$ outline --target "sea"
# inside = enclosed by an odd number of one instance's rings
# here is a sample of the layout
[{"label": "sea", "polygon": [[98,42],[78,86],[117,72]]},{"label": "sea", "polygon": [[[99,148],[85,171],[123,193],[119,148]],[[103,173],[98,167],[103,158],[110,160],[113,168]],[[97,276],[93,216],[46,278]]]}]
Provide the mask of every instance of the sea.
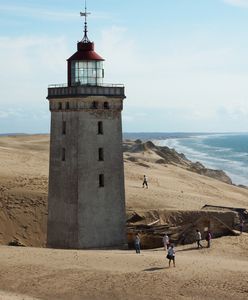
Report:
[{"label": "sea", "polygon": [[199,161],[207,168],[223,170],[232,180],[234,184],[248,186],[248,133],[191,133],[134,133],[124,136],[125,138],[147,140],[152,140],[157,145],[162,146],[166,146],[170,148],[174,148],[177,152],[185,154],[187,158],[194,162]]}]

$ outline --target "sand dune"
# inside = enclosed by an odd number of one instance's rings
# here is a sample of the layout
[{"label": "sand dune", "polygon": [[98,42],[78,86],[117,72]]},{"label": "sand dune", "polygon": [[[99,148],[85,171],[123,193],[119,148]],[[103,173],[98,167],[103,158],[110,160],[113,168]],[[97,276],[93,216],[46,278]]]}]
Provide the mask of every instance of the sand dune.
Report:
[{"label": "sand dune", "polygon": [[[46,235],[47,201],[49,135],[27,135],[23,136],[0,137],[0,243],[6,244],[15,239],[28,246],[44,246]],[[162,158],[149,148],[138,149],[143,146],[138,146],[136,151],[130,151],[126,150],[124,154],[125,168],[126,204],[128,211],[156,209],[197,210],[206,204],[240,207],[248,208],[248,190],[224,183],[218,180],[191,172],[171,160],[172,164],[155,163]],[[142,189],[142,178],[145,173],[149,178],[149,189]]]},{"label": "sand dune", "polygon": [[182,246],[177,248],[176,259],[176,268],[169,268],[164,251],[160,249],[142,251],[140,256],[131,251],[105,250],[86,251],[41,249],[33,248],[11,248],[4,246],[0,247],[0,274],[1,278],[0,289],[4,291],[19,293],[20,299],[24,299],[21,294],[40,299],[131,299],[243,299],[247,299],[248,293],[248,262],[247,258],[248,244],[248,235],[237,237],[227,237],[215,240],[211,249],[195,250],[195,245]]},{"label": "sand dune", "polygon": [[[221,238],[214,240],[212,249],[194,250],[195,245],[180,246],[177,250],[177,267],[168,269],[164,251],[160,249],[142,251],[142,255],[137,255],[132,251],[103,250],[95,251],[57,250],[41,248],[17,247],[0,246],[0,299],[86,299],[196,299],[248,299],[248,235]],[[0,137],[0,243],[7,244],[15,239],[23,245],[40,247],[45,245],[47,209],[47,189],[49,136],[43,135],[30,136]],[[124,155],[125,162],[126,198],[128,211],[153,209],[182,210],[198,210],[205,204],[231,206],[248,208],[248,190],[231,185],[190,171],[174,162],[169,163],[162,162],[160,157],[152,149],[143,148],[132,152],[126,151]],[[149,189],[141,189],[142,178],[145,173],[149,179]]]}]

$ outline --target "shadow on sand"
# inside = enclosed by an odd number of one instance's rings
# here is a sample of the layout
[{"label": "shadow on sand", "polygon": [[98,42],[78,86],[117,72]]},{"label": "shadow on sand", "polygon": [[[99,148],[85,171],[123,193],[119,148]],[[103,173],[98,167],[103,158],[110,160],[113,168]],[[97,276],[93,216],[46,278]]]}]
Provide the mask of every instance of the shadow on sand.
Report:
[{"label": "shadow on sand", "polygon": [[189,248],[182,249],[175,251],[178,252],[188,251],[197,250],[198,251],[205,248],[206,247],[200,248],[195,247],[191,247]]},{"label": "shadow on sand", "polygon": [[161,270],[169,269],[169,267],[151,267],[153,268],[144,269],[143,271],[147,272],[151,272]]}]

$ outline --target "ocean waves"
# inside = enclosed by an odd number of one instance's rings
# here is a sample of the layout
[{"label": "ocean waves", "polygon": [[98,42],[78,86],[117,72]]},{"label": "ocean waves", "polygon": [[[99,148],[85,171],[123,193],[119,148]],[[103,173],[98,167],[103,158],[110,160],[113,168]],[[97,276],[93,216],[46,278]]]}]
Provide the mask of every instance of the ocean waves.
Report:
[{"label": "ocean waves", "polygon": [[204,135],[200,135],[186,138],[174,138],[162,140],[158,140],[154,143],[164,146],[167,146],[174,149],[178,152],[184,153],[187,158],[195,162],[198,161],[204,164],[206,167],[214,169],[221,169],[227,173],[235,184],[240,184],[248,186],[248,134],[208,134]]}]

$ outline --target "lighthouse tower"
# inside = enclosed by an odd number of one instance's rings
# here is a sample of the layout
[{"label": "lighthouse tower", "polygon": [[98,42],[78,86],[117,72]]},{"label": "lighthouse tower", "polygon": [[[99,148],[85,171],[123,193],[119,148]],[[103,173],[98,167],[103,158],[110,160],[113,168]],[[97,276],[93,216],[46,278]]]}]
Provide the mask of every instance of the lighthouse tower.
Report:
[{"label": "lighthouse tower", "polygon": [[94,43],[90,41],[87,35],[87,12],[85,7],[85,12],[80,14],[85,18],[83,39],[77,43],[77,51],[68,60],[67,84],[49,86],[47,99],[49,100],[51,115],[50,164],[49,173],[48,215],[47,246],[57,248],[72,248],[76,249],[91,248],[118,247],[125,245],[125,211],[124,178],[122,144],[122,130],[121,113],[125,96],[123,85],[103,84],[104,73],[103,64],[104,59],[94,51]]}]

